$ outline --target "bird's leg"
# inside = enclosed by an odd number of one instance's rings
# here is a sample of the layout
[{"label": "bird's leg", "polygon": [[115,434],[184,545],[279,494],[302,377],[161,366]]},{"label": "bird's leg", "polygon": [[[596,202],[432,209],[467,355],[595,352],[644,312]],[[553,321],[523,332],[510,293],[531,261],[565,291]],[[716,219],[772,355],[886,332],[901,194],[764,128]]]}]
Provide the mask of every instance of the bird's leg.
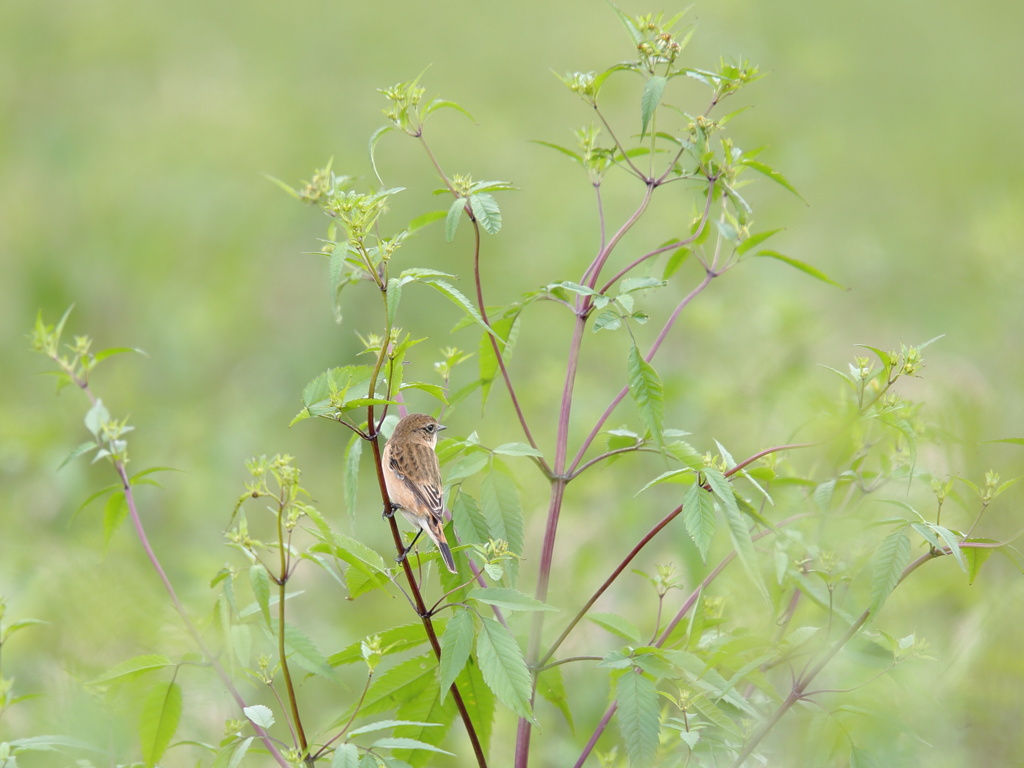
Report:
[{"label": "bird's leg", "polygon": [[394,515],[394,513],[401,507],[397,504],[391,501],[390,506],[386,506],[382,512],[382,519],[391,519]]},{"label": "bird's leg", "polygon": [[400,563],[405,560],[408,554],[415,545],[418,539],[423,532],[423,529],[420,529],[412,541],[403,551],[400,556],[396,557],[396,562]]}]

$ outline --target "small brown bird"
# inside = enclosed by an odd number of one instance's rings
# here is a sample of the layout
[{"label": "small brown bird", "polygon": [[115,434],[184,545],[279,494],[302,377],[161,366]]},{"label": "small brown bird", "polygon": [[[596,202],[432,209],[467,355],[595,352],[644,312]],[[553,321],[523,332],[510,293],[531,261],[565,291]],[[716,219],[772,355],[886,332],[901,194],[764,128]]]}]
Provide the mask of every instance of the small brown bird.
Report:
[{"label": "small brown bird", "polygon": [[446,428],[429,415],[416,413],[407,416],[399,421],[384,449],[382,459],[384,476],[393,511],[398,508],[410,523],[420,531],[399,558],[399,562],[405,558],[424,530],[437,547],[449,571],[457,573],[452,554],[443,531],[444,518],[443,487],[439,464],[435,451],[438,433]]}]

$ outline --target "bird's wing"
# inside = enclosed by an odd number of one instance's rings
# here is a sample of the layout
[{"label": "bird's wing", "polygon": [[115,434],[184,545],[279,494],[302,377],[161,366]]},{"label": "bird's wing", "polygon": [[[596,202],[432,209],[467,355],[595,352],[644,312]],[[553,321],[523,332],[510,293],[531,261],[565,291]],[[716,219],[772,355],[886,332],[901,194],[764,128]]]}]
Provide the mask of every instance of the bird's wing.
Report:
[{"label": "bird's wing", "polygon": [[[428,446],[414,445],[392,453],[390,464],[395,473],[437,520],[443,521],[443,487],[441,482],[439,465],[435,454]],[[411,467],[424,468],[423,472],[410,472]],[[416,474],[423,474],[426,476],[417,480]]]}]

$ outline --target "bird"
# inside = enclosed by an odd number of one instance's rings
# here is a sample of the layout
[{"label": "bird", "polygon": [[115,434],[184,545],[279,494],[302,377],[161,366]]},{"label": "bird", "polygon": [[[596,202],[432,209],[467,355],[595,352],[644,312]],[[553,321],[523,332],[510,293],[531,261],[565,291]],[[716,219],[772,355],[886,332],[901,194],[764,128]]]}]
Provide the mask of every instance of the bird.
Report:
[{"label": "bird", "polygon": [[399,421],[385,446],[382,457],[383,471],[391,508],[384,513],[389,517],[398,509],[414,527],[419,529],[415,537],[398,558],[399,563],[405,558],[424,530],[437,547],[449,572],[457,573],[453,557],[443,531],[444,519],[443,487],[439,463],[435,451],[438,433],[446,427],[428,414],[414,413],[406,416]]}]

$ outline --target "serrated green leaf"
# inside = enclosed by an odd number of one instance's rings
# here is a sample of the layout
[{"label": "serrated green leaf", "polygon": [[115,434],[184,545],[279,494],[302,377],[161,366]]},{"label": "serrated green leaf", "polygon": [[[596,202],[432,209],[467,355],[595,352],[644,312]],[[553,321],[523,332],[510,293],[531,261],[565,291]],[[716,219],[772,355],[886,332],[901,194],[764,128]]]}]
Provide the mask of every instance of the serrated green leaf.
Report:
[{"label": "serrated green leaf", "polygon": [[96,450],[99,446],[97,442],[93,441],[88,441],[77,446],[60,464],[57,469],[59,471],[65,466],[76,458],[92,450]]},{"label": "serrated green leaf", "polygon": [[[335,672],[328,663],[326,658],[319,650],[311,639],[295,625],[285,622],[285,648],[289,660],[295,663],[311,674],[331,680],[335,678]],[[271,625],[271,631],[276,638],[278,621],[273,619]]]},{"label": "serrated green leaf", "polygon": [[123,491],[116,491],[108,499],[105,505],[104,512],[104,540],[105,546],[109,546],[110,541],[113,535],[127,517],[129,512],[126,496]]},{"label": "serrated green leaf", "polygon": [[413,218],[407,226],[407,231],[411,234],[428,225],[447,217],[447,211],[430,211]]},{"label": "serrated green leaf", "polygon": [[645,136],[649,125],[660,102],[667,82],[667,78],[655,75],[648,78],[645,84],[644,90],[641,97],[641,116],[642,122],[641,139]]},{"label": "serrated green leaf", "polygon": [[514,456],[528,456],[543,457],[542,452],[527,444],[515,442],[511,443],[505,443],[498,446],[491,451],[496,454]]},{"label": "serrated green leaf", "polygon": [[878,546],[873,566],[872,585],[872,610],[877,613],[900,581],[903,572],[909,561],[911,553],[911,543],[904,530],[898,530],[887,537]]},{"label": "serrated green leaf", "polygon": [[715,514],[714,502],[711,494],[698,484],[694,483],[685,495],[683,503],[683,518],[686,529],[697,547],[702,559],[706,563],[709,549],[717,524]]},{"label": "serrated green leaf", "polygon": [[969,584],[973,584],[982,567],[992,553],[992,548],[984,547],[970,547],[963,549],[968,565]]},{"label": "serrated green leaf", "polygon": [[618,718],[631,768],[647,768],[653,765],[658,745],[659,731],[659,711],[657,690],[653,682],[644,675],[628,671],[619,678],[616,687],[616,700],[618,707]]},{"label": "serrated green leaf", "polygon": [[355,744],[345,743],[337,746],[331,760],[330,768],[359,768],[359,764],[360,758],[358,749]]},{"label": "serrated green leaf", "polygon": [[663,387],[659,376],[654,368],[640,354],[634,342],[630,347],[628,358],[628,386],[630,394],[639,412],[641,421],[654,439],[660,443],[662,439],[664,404]]},{"label": "serrated green leaf", "polygon": [[644,34],[637,26],[633,19],[628,16],[609,0],[609,4],[614,12],[617,16],[631,38],[634,46],[639,46],[644,40]]},{"label": "serrated green leaf", "polygon": [[619,294],[620,296],[639,291],[663,287],[667,284],[665,280],[647,276],[629,277],[623,280],[619,287]]},{"label": "serrated green leaf", "polygon": [[748,158],[744,158],[739,164],[748,167],[764,175],[789,191],[806,204],[806,201],[792,185],[783,175],[764,163]]},{"label": "serrated green leaf", "polygon": [[250,585],[256,602],[268,627],[271,622],[270,609],[270,590],[269,577],[266,570],[260,563],[252,565],[249,569]]},{"label": "serrated green leaf", "polygon": [[170,659],[161,655],[140,655],[119,663],[98,677],[88,682],[87,685],[105,685],[115,682],[132,679],[144,673],[174,665]]},{"label": "serrated green leaf", "polygon": [[448,282],[440,279],[430,278],[421,281],[430,285],[444,295],[457,306],[471,319],[500,342],[504,342],[483,320],[477,309],[473,305],[464,295]]},{"label": "serrated green leaf", "polygon": [[102,426],[110,421],[110,415],[100,399],[97,399],[85,416],[84,420],[86,428],[99,440],[102,432]]},{"label": "serrated green leaf", "polygon": [[474,216],[488,234],[494,235],[500,230],[502,221],[499,207],[496,200],[491,194],[484,192],[470,194],[468,200]]},{"label": "serrated green leaf", "polygon": [[404,726],[437,727],[441,727],[441,724],[437,723],[415,721],[398,719],[387,719],[368,724],[352,730],[348,732],[349,737],[362,734]]},{"label": "serrated green leaf", "polygon": [[606,630],[622,638],[633,645],[641,645],[642,639],[639,628],[630,620],[616,613],[589,613],[586,618]]},{"label": "serrated green leaf", "polygon": [[182,709],[182,696],[180,687],[175,682],[161,682],[151,686],[144,699],[140,713],[139,732],[144,762],[148,768],[157,764],[167,749],[179,723]]},{"label": "serrated green leaf", "polygon": [[537,693],[557,708],[565,719],[571,733],[575,732],[571,709],[568,702],[565,686],[560,666],[555,666],[542,670],[539,674],[537,680]]},{"label": "serrated green leaf", "polygon": [[960,540],[958,536],[948,529],[942,526],[936,524],[932,524],[932,528],[944,542],[945,546],[949,548],[951,554],[965,573],[968,573],[967,565],[960,547]]},{"label": "serrated green leaf", "polygon": [[[436,686],[436,675],[437,663],[431,651],[403,661],[374,678],[359,709],[360,716],[365,717],[389,711],[414,697],[426,686]],[[353,703],[327,730],[338,727],[349,719],[357,705]]]},{"label": "serrated green leaf", "polygon": [[264,173],[263,176],[268,180],[279,187],[281,189],[295,199],[300,200],[302,199],[299,192],[281,180],[270,175]]},{"label": "serrated green leaf", "polygon": [[487,617],[481,617],[481,629],[477,636],[477,655],[484,680],[500,701],[521,717],[536,723],[530,704],[532,689],[531,678],[521,650],[515,640],[506,628],[498,622]]},{"label": "serrated green leaf", "polygon": [[357,515],[357,503],[359,472],[359,466],[363,448],[363,439],[357,434],[353,434],[345,452],[343,476],[346,507],[353,518]]},{"label": "serrated green leaf", "polygon": [[435,111],[445,108],[452,109],[462,114],[474,122],[477,122],[468,111],[456,102],[444,99],[434,99],[423,109],[422,113],[423,119]]},{"label": "serrated green leaf", "polygon": [[472,614],[467,610],[457,610],[449,620],[441,637],[441,656],[439,668],[440,702],[443,702],[451,686],[464,668],[472,650],[475,632],[475,626]]},{"label": "serrated green leaf", "polygon": [[750,235],[737,245],[736,250],[737,255],[741,255],[757,246],[775,234],[783,230],[781,229],[774,229]]},{"label": "serrated green leaf", "polygon": [[243,714],[252,722],[261,728],[268,729],[274,724],[275,720],[272,710],[264,705],[256,705],[247,706],[243,708]]},{"label": "serrated green leaf", "polygon": [[400,305],[403,282],[400,278],[389,278],[386,288],[386,310],[388,326],[394,328],[397,315],[397,310]]},{"label": "serrated green leaf", "polygon": [[695,473],[690,467],[666,471],[646,484],[637,492],[637,495],[656,485],[667,482],[687,484],[688,485],[695,481]]},{"label": "serrated green leaf", "polygon": [[515,589],[496,587],[488,588],[475,588],[466,595],[466,599],[472,599],[511,611],[557,611],[558,609],[540,601]]},{"label": "serrated green leaf", "polygon": [[622,325],[622,319],[618,312],[613,309],[604,309],[594,317],[592,330],[596,333],[603,330],[613,331],[619,329]]},{"label": "serrated green leaf", "polygon": [[771,600],[761,572],[757,566],[757,560],[750,528],[744,515],[740,510],[731,486],[719,470],[711,467],[705,467],[703,473],[717,498],[721,501],[724,514],[729,530],[733,547],[745,571],[766,602],[770,604]]},{"label": "serrated green leaf", "polygon": [[[492,537],[488,529],[488,525],[476,499],[459,490],[452,504],[452,513],[454,526],[459,533],[460,540],[467,544],[484,544]],[[492,538],[499,538],[497,535]]]},{"label": "serrated green leaf", "polygon": [[[481,482],[481,493],[480,500],[483,514],[491,537],[505,540],[509,545],[511,551],[519,555],[523,552],[525,532],[525,523],[516,485],[514,480],[501,463],[494,459],[490,472],[486,474]],[[509,566],[514,585],[518,571],[514,562]]]},{"label": "serrated green leaf", "polygon": [[371,748],[376,749],[399,749],[422,750],[443,754],[454,755],[454,753],[449,752],[433,745],[412,738],[392,737],[386,737],[375,741],[371,744]]},{"label": "serrated green leaf", "polygon": [[[379,640],[383,655],[401,653],[424,644],[428,641],[421,624],[417,622],[387,629],[375,635]],[[333,667],[360,662],[363,660],[362,647],[364,640],[360,640],[329,656],[328,663]]]},{"label": "serrated green leaf", "polygon": [[787,256],[775,251],[769,250],[762,250],[753,255],[755,256],[772,258],[783,262],[815,278],[840,288],[844,288],[844,286],[830,278],[825,273],[818,269],[797,259]]},{"label": "serrated green leaf", "polygon": [[460,197],[454,200],[450,206],[446,214],[445,237],[447,242],[452,242],[457,230],[461,216],[467,204],[467,199]]},{"label": "serrated green leaf", "polygon": [[[486,404],[492,384],[499,371],[499,364],[492,340],[488,334],[483,334],[478,345],[479,376],[482,406]],[[502,353],[507,360],[514,346],[518,333],[518,325],[519,311],[491,322],[492,329],[504,342]]]},{"label": "serrated green leaf", "polygon": [[531,143],[539,144],[555,150],[569,157],[582,166],[584,163],[583,159],[579,154],[559,145],[545,141],[531,140]]}]

